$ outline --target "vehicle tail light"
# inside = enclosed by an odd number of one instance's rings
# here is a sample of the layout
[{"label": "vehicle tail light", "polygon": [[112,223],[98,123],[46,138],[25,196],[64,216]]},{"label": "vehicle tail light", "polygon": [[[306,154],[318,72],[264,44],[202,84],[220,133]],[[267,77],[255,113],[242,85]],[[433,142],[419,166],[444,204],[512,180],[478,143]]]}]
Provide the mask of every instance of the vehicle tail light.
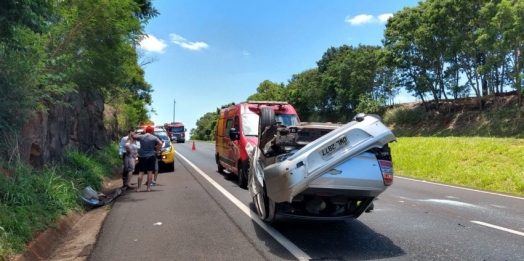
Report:
[{"label": "vehicle tail light", "polygon": [[393,165],[391,161],[382,160],[378,160],[379,164],[381,170],[384,183],[384,185],[388,186],[392,184],[393,182],[394,173],[393,169]]}]

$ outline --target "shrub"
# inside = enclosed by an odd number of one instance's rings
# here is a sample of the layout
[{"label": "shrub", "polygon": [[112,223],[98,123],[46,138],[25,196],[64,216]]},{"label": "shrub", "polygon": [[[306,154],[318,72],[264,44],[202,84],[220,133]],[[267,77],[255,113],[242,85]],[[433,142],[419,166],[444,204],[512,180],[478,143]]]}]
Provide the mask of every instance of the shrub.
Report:
[{"label": "shrub", "polygon": [[120,165],[120,159],[116,156],[118,148],[116,144],[111,145],[111,146],[95,152],[91,155],[87,155],[74,150],[66,152],[64,156],[64,164],[60,167],[60,171],[66,178],[70,179],[81,189],[90,186],[95,190],[99,190],[101,189],[104,177],[112,176],[114,167]]},{"label": "shrub", "polygon": [[389,125],[393,124],[398,125],[416,125],[420,123],[429,119],[428,114],[421,108],[412,109],[398,108],[394,108],[386,111],[384,117],[384,122]]},{"label": "shrub", "polygon": [[70,210],[78,210],[79,208],[77,193],[74,184],[57,175],[56,168],[51,168],[40,170],[36,170],[25,164],[18,162],[13,172],[13,177],[9,177],[4,175],[0,175],[0,195],[2,196],[0,202],[0,225],[2,232],[0,239],[7,242],[3,249],[8,252],[14,251],[18,252],[25,248],[25,243],[32,238],[34,232],[44,229],[54,224],[54,221],[61,215],[65,214]]},{"label": "shrub", "polygon": [[[112,175],[112,171],[121,164],[117,156],[118,144],[114,144],[90,155],[83,154],[77,151],[67,151],[64,158],[64,165],[47,166],[42,169],[35,169],[30,166],[19,161],[13,161],[9,164],[12,177],[0,173],[0,259],[21,252],[25,249],[26,242],[30,241],[35,233],[55,225],[56,220],[62,215],[66,214],[70,211],[80,211],[82,207],[79,197],[79,191],[87,186],[91,186],[95,190],[101,190],[103,178]],[[8,162],[0,162],[5,167]]]},{"label": "shrub", "polygon": [[386,104],[386,99],[383,97],[381,97],[377,100],[373,99],[371,96],[363,94],[362,93],[359,97],[359,102],[356,108],[355,107],[355,112],[357,113],[376,114],[381,116],[382,117],[387,108],[385,104]]}]

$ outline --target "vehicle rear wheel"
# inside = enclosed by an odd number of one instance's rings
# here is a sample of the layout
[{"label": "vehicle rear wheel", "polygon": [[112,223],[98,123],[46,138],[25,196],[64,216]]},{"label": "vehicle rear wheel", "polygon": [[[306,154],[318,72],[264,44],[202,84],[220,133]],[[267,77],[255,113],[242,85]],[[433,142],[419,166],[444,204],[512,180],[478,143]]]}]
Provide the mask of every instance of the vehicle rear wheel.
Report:
[{"label": "vehicle rear wheel", "polygon": [[275,212],[276,206],[275,202],[268,197],[267,194],[265,186],[264,186],[261,191],[261,192],[256,195],[253,199],[259,218],[263,220],[264,222],[268,223],[272,223],[275,219]]},{"label": "vehicle rear wheel", "polygon": [[261,134],[265,129],[268,126],[276,124],[275,113],[273,109],[271,108],[265,107],[267,108],[262,108],[260,112],[259,129],[259,134]]},{"label": "vehicle rear wheel", "polygon": [[218,168],[218,172],[222,174],[224,173],[224,167],[219,163],[217,163]]},{"label": "vehicle rear wheel", "polygon": [[275,113],[273,109],[271,108],[262,108],[260,113],[259,124],[259,132],[258,130],[259,138],[259,143],[258,145],[261,150],[263,150],[265,145],[272,139],[274,138],[274,133],[267,133],[266,131],[265,135],[262,135],[267,126],[275,125],[276,124]]},{"label": "vehicle rear wheel", "polygon": [[246,189],[247,187],[247,178],[246,171],[242,163],[239,162],[238,171],[238,184],[240,188]]}]

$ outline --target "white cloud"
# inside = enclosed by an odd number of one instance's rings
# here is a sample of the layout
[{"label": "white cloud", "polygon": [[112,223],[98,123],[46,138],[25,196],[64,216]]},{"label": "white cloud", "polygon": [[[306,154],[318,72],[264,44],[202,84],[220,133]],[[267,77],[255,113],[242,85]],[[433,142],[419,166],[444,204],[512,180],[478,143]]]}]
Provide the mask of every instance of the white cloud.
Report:
[{"label": "white cloud", "polygon": [[357,26],[365,24],[378,23],[382,23],[382,24],[386,23],[389,18],[393,16],[393,14],[389,13],[383,13],[385,14],[381,14],[376,17],[372,15],[365,14],[361,14],[353,17],[347,16],[344,21],[354,26]]},{"label": "white cloud", "polygon": [[196,50],[205,49],[209,48],[209,45],[207,43],[203,42],[191,42],[179,35],[175,34],[170,34],[171,40],[173,43],[178,45],[182,47],[183,48],[191,50]]},{"label": "white cloud", "polygon": [[360,15],[358,15],[352,18],[349,16],[348,15],[345,19],[345,22],[347,22],[351,24],[352,25],[359,25],[369,23],[373,23],[375,19],[372,15],[362,14]]},{"label": "white cloud", "polygon": [[149,52],[154,52],[163,53],[164,49],[168,46],[167,45],[164,40],[158,39],[152,35],[145,35],[139,43],[140,47],[144,49]]},{"label": "white cloud", "polygon": [[384,23],[384,24],[388,22],[386,21],[394,15],[391,13],[385,13],[383,14],[382,14],[377,17],[380,23]]},{"label": "white cloud", "polygon": [[251,54],[245,50],[241,53],[245,56],[249,56]]}]

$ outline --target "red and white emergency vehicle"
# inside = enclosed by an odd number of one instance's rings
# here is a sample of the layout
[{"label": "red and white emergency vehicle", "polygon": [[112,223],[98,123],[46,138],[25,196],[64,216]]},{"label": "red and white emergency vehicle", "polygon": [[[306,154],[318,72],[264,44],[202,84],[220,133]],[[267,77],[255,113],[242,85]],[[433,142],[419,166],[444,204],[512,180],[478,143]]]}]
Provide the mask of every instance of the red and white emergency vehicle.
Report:
[{"label": "red and white emergency vehicle", "polygon": [[[294,107],[286,102],[280,101],[248,101],[225,108],[220,111],[219,117],[216,130],[216,153],[215,157],[219,172],[224,174],[224,170],[238,175],[238,183],[240,187],[247,188],[247,175],[249,168],[249,158],[246,151],[246,143],[257,147],[258,141],[260,110],[266,107],[274,109],[276,121],[288,126],[298,125],[300,120]],[[238,135],[238,140],[232,140],[230,136],[232,133]]]}]

